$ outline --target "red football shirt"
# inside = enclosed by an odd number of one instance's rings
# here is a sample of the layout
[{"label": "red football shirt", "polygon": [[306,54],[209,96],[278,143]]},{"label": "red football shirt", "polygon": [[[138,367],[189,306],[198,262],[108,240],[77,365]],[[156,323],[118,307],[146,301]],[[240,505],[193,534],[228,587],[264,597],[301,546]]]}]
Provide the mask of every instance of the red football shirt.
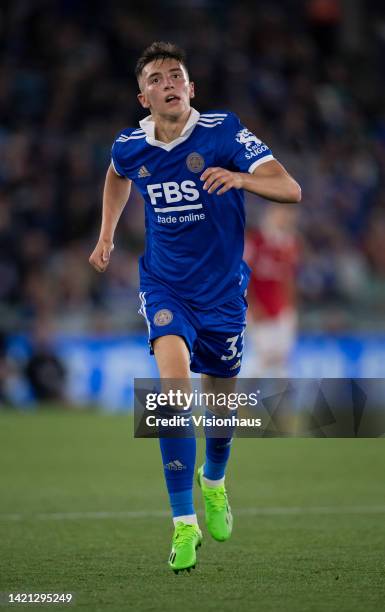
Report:
[{"label": "red football shirt", "polygon": [[298,259],[298,245],[295,236],[278,232],[270,233],[265,233],[260,229],[249,232],[246,239],[245,258],[252,271],[248,292],[249,300],[257,305],[266,317],[273,318],[277,316],[283,311],[289,308],[293,308],[295,304],[294,284]]}]

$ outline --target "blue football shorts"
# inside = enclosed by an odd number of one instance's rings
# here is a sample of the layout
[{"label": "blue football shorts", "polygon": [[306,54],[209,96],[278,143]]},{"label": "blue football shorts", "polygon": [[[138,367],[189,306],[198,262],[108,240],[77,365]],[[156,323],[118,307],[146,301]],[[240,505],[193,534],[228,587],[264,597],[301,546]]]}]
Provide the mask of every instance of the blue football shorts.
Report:
[{"label": "blue football shorts", "polygon": [[190,367],[191,371],[224,378],[236,376],[240,372],[243,350],[243,337],[246,325],[247,300],[241,295],[236,297],[221,305],[206,309],[197,308],[172,296],[164,288],[140,293],[141,307],[139,311],[145,318],[148,326],[150,351],[153,355],[152,343],[156,338],[167,335],[178,335],[184,339],[190,353]]}]

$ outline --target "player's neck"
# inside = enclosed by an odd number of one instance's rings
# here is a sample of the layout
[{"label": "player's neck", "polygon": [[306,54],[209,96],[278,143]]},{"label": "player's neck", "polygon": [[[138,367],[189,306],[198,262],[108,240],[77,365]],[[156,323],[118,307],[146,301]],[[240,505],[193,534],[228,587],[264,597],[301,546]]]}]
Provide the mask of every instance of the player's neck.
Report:
[{"label": "player's neck", "polygon": [[153,115],[155,126],[155,137],[158,141],[166,143],[171,142],[180,136],[189,118],[191,112],[191,108],[189,108],[181,115],[179,117],[167,116]]}]

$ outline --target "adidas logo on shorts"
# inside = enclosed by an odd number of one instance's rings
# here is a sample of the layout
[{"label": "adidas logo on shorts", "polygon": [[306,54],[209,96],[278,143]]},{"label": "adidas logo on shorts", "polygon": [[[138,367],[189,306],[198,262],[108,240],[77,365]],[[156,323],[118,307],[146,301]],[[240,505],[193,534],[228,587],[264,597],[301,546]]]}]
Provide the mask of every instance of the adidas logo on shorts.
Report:
[{"label": "adidas logo on shorts", "polygon": [[240,367],[241,363],[241,362],[240,358],[234,365],[229,368],[230,370],[234,370]]}]

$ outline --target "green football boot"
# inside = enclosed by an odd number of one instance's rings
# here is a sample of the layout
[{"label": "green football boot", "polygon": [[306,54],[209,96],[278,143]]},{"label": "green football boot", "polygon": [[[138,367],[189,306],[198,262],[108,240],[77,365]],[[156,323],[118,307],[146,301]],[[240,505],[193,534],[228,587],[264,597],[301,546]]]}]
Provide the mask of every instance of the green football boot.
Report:
[{"label": "green football boot", "polygon": [[232,533],[233,519],[230,506],[228,500],[226,490],[224,486],[212,487],[205,486],[203,479],[203,465],[198,470],[197,478],[198,484],[202,491],[205,505],[205,515],[207,528],[211,536],[218,541],[225,541],[229,539]]},{"label": "green football boot", "polygon": [[169,558],[168,563],[171,568],[177,575],[179,571],[187,570],[189,572],[196,567],[196,549],[201,546],[202,538],[202,534],[198,526],[184,523],[181,521],[177,521],[172,541],[172,549]]}]

